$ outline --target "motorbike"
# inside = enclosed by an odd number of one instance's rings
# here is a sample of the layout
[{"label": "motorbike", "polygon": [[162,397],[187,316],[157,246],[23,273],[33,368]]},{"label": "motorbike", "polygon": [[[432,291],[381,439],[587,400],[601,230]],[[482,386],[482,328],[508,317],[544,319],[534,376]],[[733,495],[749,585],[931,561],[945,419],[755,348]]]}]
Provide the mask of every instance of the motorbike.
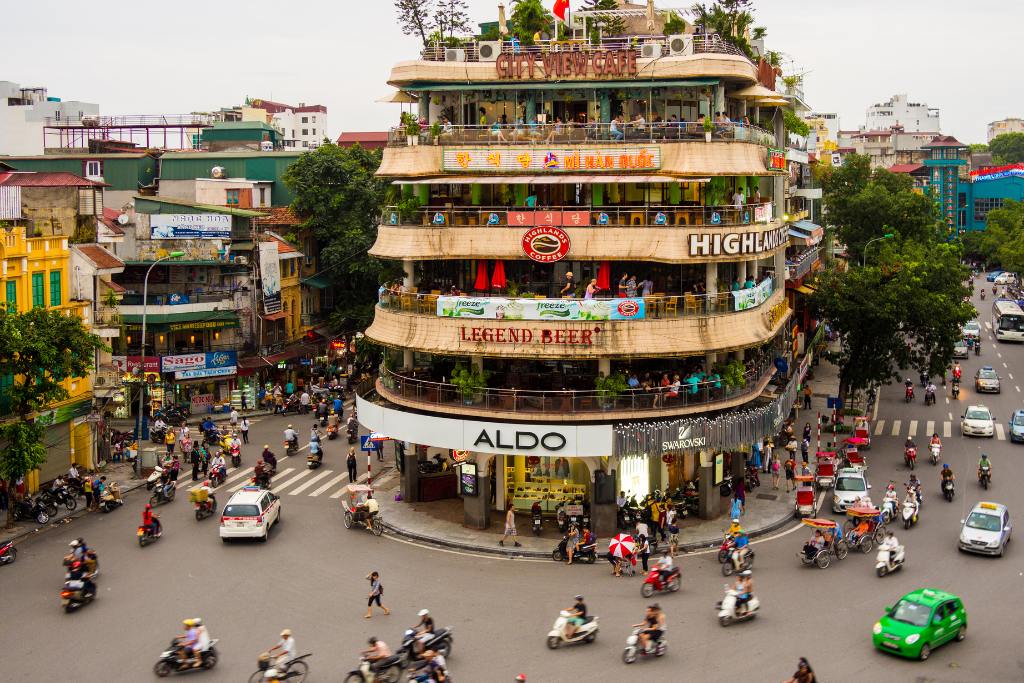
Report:
[{"label": "motorbike", "polygon": [[979,482],[983,488],[987,490],[991,482],[991,470],[989,466],[984,466],[980,468],[981,470],[979,476]]},{"label": "motorbike", "polygon": [[899,505],[899,502],[897,498],[887,498],[883,499],[881,508],[884,522],[888,523],[893,520],[896,516]]},{"label": "motorbike", "polygon": [[161,444],[165,443],[166,428],[155,428],[150,431],[151,443]]},{"label": "motorbike", "polygon": [[98,504],[100,511],[108,513],[124,504],[118,484],[115,482],[108,485],[105,489]]},{"label": "motorbike", "polygon": [[141,525],[137,527],[137,539],[140,547],[144,547],[157,541],[161,534],[159,533],[155,533],[150,529],[145,526]]},{"label": "motorbike", "polygon": [[934,391],[926,390],[924,400],[927,407],[936,403],[936,392]]},{"label": "motorbike", "polygon": [[903,502],[902,507],[902,518],[905,529],[909,529],[912,525],[916,524],[918,516],[918,506],[908,502]]},{"label": "motorbike", "polygon": [[876,563],[875,567],[877,576],[881,578],[890,573],[902,568],[905,560],[905,551],[903,546],[899,546],[893,556],[894,557],[890,557],[890,551],[880,547],[876,556]]},{"label": "motorbike", "polygon": [[250,484],[264,490],[271,490],[271,480],[272,476],[270,472],[266,471],[258,475],[254,475],[250,480]]},{"label": "motorbike", "polygon": [[922,389],[926,387],[928,383],[928,379],[929,379],[927,374],[923,372],[921,372],[919,376],[919,380],[921,383]]},{"label": "motorbike", "polygon": [[15,520],[34,520],[39,524],[47,524],[52,517],[38,498],[27,498],[17,502],[11,501]]},{"label": "motorbike", "polygon": [[[309,668],[308,664],[304,660],[313,653],[308,653],[297,657],[287,662],[282,661],[281,658],[275,658],[265,651],[258,658],[258,670],[251,675],[249,681],[268,681],[272,683],[276,683],[292,679],[304,680]],[[280,670],[278,666],[279,660],[281,664]]]},{"label": "motorbike", "polygon": [[349,444],[353,444],[356,442],[358,434],[358,427],[354,424],[347,428],[348,442]]},{"label": "motorbike", "polygon": [[150,505],[155,506],[164,503],[170,503],[175,499],[176,488],[173,482],[168,486],[156,486],[154,492],[150,499]]},{"label": "motorbike", "polygon": [[157,465],[147,479],[146,486],[146,490],[153,490],[160,480],[164,470],[160,465]]},{"label": "motorbike", "polygon": [[[453,640],[451,627],[439,629],[423,640],[421,651],[432,650],[446,658],[450,655]],[[414,629],[407,629],[403,635],[402,643],[395,655],[399,656],[403,668],[408,666],[410,662],[416,660],[416,642],[418,637]]]},{"label": "motorbike", "polygon": [[751,595],[747,603],[737,612],[737,603],[739,594],[732,586],[726,586],[726,593],[724,599],[715,604],[718,611],[718,619],[721,626],[726,627],[733,623],[747,620],[755,617],[759,609],[759,599],[755,596]]},{"label": "motorbike", "polygon": [[535,535],[540,535],[542,528],[542,515],[540,510],[532,510],[532,530]]},{"label": "motorbike", "polygon": [[942,489],[943,495],[947,502],[952,502],[955,492],[954,480],[950,479],[942,481]]},{"label": "motorbike", "polygon": [[735,547],[735,542],[734,538],[726,534],[720,547],[717,556],[719,563],[724,563],[729,560]]},{"label": "motorbike", "polygon": [[338,427],[334,424],[328,424],[326,428],[326,432],[328,440],[333,440],[337,438]]},{"label": "motorbike", "polygon": [[298,452],[298,442],[297,437],[296,439],[286,440],[284,444],[286,451],[286,456],[290,457],[294,455]]},{"label": "motorbike", "polygon": [[312,470],[316,469],[320,467],[323,459],[322,452],[319,452],[315,454],[311,453],[307,455],[307,465],[308,469]]},{"label": "motorbike", "polygon": [[182,659],[179,655],[179,645],[176,638],[160,656],[152,671],[159,677],[166,677],[174,673],[187,673],[215,668],[219,657],[216,647],[218,639],[212,639],[207,649],[201,652],[201,667],[194,667],[191,659]]},{"label": "motorbike", "polygon": [[[593,564],[597,561],[596,542],[580,546],[573,554],[574,561],[581,563]],[[555,561],[567,561],[568,557],[566,552],[566,548],[568,541],[567,533],[560,542],[558,546],[552,551],[552,559]]]},{"label": "motorbike", "polygon": [[747,550],[745,558],[737,564],[737,559],[736,555],[740,550],[734,547],[731,552],[727,561],[722,564],[721,568],[723,576],[729,576],[735,572],[745,571],[752,568],[755,556],[754,550],[748,545],[746,549]]},{"label": "motorbike", "polygon": [[550,649],[556,649],[563,644],[586,643],[593,643],[598,633],[598,616],[588,616],[584,618],[584,623],[578,626],[572,636],[566,637],[566,626],[571,616],[570,611],[562,610],[556,619],[547,637],[547,644]]},{"label": "motorbike", "polygon": [[644,598],[649,598],[656,593],[671,592],[677,592],[681,586],[681,577],[679,567],[673,567],[667,579],[663,580],[659,570],[656,566],[649,571],[641,587],[641,593]]},{"label": "motorbike", "polygon": [[975,339],[974,348],[974,352],[976,356],[980,356],[981,341],[980,338],[976,340]]},{"label": "motorbike", "polygon": [[14,547],[13,541],[8,541],[0,543],[0,565],[11,564],[17,559],[17,548]]},{"label": "motorbike", "polygon": [[909,447],[905,449],[904,458],[905,464],[908,468],[912,470],[915,468],[916,458],[916,447]]},{"label": "motorbike", "polygon": [[236,468],[241,466],[241,457],[240,452],[232,452],[230,458],[232,466]]},{"label": "motorbike", "polygon": [[915,396],[914,387],[908,384],[905,390],[905,402],[909,403],[914,400]]},{"label": "motorbike", "polygon": [[661,636],[658,640],[653,642],[649,639],[645,648],[640,647],[639,637],[641,629],[635,627],[632,633],[627,639],[626,644],[623,654],[623,661],[627,664],[633,664],[639,656],[640,658],[651,656],[660,657],[664,655],[667,650],[667,643],[663,630]]},{"label": "motorbike", "polygon": [[733,486],[732,475],[730,474],[725,477],[720,485],[719,490],[720,495],[724,498],[733,495]]},{"label": "motorbike", "polygon": [[986,292],[983,288],[980,292],[981,301],[982,300],[984,301],[986,297]]},{"label": "motorbike", "polygon": [[169,405],[161,408],[154,412],[153,417],[163,419],[163,421],[169,424],[179,424],[187,419],[191,412],[182,406]]},{"label": "motorbike", "polygon": [[290,413],[300,414],[301,408],[299,397],[294,394],[287,399],[282,408],[281,414],[286,415]]},{"label": "motorbike", "polygon": [[759,471],[756,466],[751,465],[748,468],[745,479],[746,490],[749,491],[760,486]]},{"label": "motorbike", "polygon": [[[65,485],[62,484],[42,493],[41,497],[45,499],[45,503],[49,509],[51,501],[54,507],[57,505],[62,505],[69,511],[74,511],[77,507],[77,502],[76,497],[73,491]],[[56,514],[55,508],[51,516]]]},{"label": "motorbike", "polygon": [[90,592],[86,587],[84,581],[72,579],[65,582],[60,594],[62,606],[67,614],[79,608],[92,602],[95,596],[94,592]]},{"label": "motorbike", "polygon": [[930,461],[933,466],[937,464],[940,461],[941,447],[939,444],[930,444]]},{"label": "motorbike", "polygon": [[226,467],[217,467],[210,470],[210,481],[212,486],[216,487],[222,484],[226,478]]},{"label": "motorbike", "polygon": [[215,512],[217,508],[217,503],[214,496],[208,496],[207,501],[198,501],[194,502],[194,513],[196,521],[201,521],[207,517],[212,516]]},{"label": "motorbike", "polygon": [[959,380],[953,379],[951,386],[951,394],[953,399],[958,399],[960,392],[960,384]]},{"label": "motorbike", "polygon": [[[396,655],[392,655],[376,662],[369,664],[369,669],[373,676],[373,681],[382,681],[397,682],[401,676],[402,670],[401,658]],[[366,659],[362,657],[360,667],[350,671],[344,680],[347,683],[368,683],[368,679],[363,672],[363,668],[367,663]]]}]

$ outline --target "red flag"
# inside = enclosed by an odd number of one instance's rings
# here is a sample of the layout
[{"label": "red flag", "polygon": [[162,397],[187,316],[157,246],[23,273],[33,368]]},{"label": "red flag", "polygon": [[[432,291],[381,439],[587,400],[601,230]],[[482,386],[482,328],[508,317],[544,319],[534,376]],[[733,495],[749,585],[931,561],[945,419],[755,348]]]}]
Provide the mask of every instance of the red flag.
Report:
[{"label": "red flag", "polygon": [[553,10],[553,14],[557,17],[564,23],[568,24],[568,14],[570,10],[570,4],[569,0],[555,0]]}]

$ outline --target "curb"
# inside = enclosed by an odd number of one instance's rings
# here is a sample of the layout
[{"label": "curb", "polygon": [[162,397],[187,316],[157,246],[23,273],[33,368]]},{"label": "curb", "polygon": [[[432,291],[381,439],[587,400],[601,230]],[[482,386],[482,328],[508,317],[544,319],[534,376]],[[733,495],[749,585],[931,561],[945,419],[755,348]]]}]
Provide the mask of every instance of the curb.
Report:
[{"label": "curb", "polygon": [[[530,550],[517,550],[498,547],[490,547],[429,536],[410,531],[385,521],[383,525],[390,532],[407,539],[436,546],[472,552],[483,555],[493,555],[510,559],[548,559],[552,556],[550,552]],[[761,527],[747,531],[748,538],[756,538],[770,534],[784,527],[795,518],[791,510],[783,516]],[[721,541],[717,537],[702,541],[695,541],[679,545],[680,550],[686,552],[705,550],[715,547]]]}]

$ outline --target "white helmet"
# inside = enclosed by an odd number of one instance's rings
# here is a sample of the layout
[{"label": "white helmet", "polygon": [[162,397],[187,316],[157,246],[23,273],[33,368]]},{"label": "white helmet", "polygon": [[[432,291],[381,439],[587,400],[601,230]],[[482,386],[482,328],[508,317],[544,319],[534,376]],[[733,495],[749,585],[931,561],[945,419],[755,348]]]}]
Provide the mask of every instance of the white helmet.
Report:
[{"label": "white helmet", "polygon": [[428,615],[430,610],[426,609],[422,609],[418,612],[418,616],[422,617]]},{"label": "white helmet", "polygon": [[70,547],[74,548],[79,547],[80,543],[78,539],[73,539],[69,544]]}]

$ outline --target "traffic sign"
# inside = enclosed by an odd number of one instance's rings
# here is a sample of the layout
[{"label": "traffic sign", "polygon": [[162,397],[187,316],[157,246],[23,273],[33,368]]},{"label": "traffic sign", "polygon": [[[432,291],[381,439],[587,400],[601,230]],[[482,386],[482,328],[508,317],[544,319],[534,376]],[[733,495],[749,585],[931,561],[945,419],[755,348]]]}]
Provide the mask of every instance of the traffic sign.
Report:
[{"label": "traffic sign", "polygon": [[376,445],[371,439],[371,434],[365,435],[360,435],[361,445],[361,450],[365,452],[372,452],[376,450]]},{"label": "traffic sign", "polygon": [[834,409],[832,410],[842,409],[843,405],[843,401],[838,397],[831,397],[831,396],[827,398],[827,405],[828,409]]}]

